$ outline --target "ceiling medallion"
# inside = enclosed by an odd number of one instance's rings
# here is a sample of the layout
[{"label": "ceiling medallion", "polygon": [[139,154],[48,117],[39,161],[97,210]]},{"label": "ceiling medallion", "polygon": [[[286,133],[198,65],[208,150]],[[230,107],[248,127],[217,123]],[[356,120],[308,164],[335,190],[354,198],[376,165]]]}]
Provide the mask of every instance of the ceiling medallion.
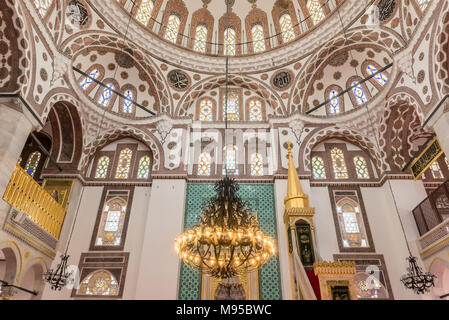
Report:
[{"label": "ceiling medallion", "polygon": [[207,274],[215,278],[228,279],[242,273],[257,269],[267,262],[276,252],[276,247],[273,239],[267,236],[260,230],[257,218],[248,206],[237,194],[239,188],[234,179],[227,177],[215,183],[216,195],[210,199],[203,209],[202,216],[198,225],[178,236],[175,242],[175,249],[182,261],[196,270],[202,270]]},{"label": "ceiling medallion", "polygon": [[273,76],[272,81],[272,85],[278,89],[284,90],[288,88],[292,82],[293,77],[291,72],[287,70],[282,70]]},{"label": "ceiling medallion", "polygon": [[394,0],[380,0],[377,6],[376,10],[376,14],[377,18],[381,21],[383,21],[387,20],[391,16],[394,11],[396,5],[396,1]]},{"label": "ceiling medallion", "polygon": [[177,70],[173,70],[168,73],[168,81],[169,79],[171,85],[176,89],[180,90],[184,90],[188,87],[190,83],[189,76],[185,73],[180,70],[176,69]]},{"label": "ceiling medallion", "polygon": [[85,8],[83,4],[76,0],[71,0],[67,8],[68,11],[74,20],[74,22],[81,26],[85,25],[88,21],[89,18],[87,9]]}]

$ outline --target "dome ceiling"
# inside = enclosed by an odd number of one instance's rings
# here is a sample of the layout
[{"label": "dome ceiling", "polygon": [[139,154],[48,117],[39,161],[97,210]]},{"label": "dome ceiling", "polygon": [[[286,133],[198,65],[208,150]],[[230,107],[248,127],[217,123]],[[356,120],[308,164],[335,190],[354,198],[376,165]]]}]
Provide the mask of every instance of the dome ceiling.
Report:
[{"label": "dome ceiling", "polygon": [[[118,0],[117,3],[145,29],[167,41],[203,54],[222,55],[228,53],[232,55],[240,55],[261,53],[295,40],[317,26],[331,14],[343,0],[276,0],[265,1],[251,0],[210,0],[194,1],[172,0]],[[226,2],[230,3],[230,15],[226,14],[227,10]]]}]

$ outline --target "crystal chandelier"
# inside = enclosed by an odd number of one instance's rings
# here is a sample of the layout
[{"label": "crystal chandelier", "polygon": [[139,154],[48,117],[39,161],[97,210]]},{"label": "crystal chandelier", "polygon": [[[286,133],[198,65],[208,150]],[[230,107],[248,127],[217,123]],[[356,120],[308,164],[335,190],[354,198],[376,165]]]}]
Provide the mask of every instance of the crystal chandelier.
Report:
[{"label": "crystal chandelier", "polygon": [[409,261],[409,266],[407,269],[408,273],[400,278],[402,282],[406,288],[411,289],[417,294],[423,294],[429,291],[430,288],[434,286],[434,281],[436,277],[435,275],[429,272],[423,273],[421,268],[418,265],[415,257],[411,256],[406,259]]},{"label": "crystal chandelier", "polygon": [[267,236],[261,231],[256,217],[252,213],[247,204],[236,194],[239,188],[235,180],[227,177],[215,183],[216,196],[212,197],[203,210],[200,224],[178,236],[175,242],[175,249],[182,261],[197,270],[201,270],[213,277],[225,279],[233,277],[241,273],[257,269],[268,261],[276,252],[276,247],[273,239]]},{"label": "crystal chandelier", "polygon": [[52,290],[56,290],[60,291],[62,288],[66,286],[67,282],[67,280],[71,277],[72,273],[67,271],[67,261],[69,257],[69,255],[64,254],[66,255],[61,255],[61,261],[57,266],[56,270],[51,269],[49,270],[45,273],[43,275],[44,280],[50,284]]}]

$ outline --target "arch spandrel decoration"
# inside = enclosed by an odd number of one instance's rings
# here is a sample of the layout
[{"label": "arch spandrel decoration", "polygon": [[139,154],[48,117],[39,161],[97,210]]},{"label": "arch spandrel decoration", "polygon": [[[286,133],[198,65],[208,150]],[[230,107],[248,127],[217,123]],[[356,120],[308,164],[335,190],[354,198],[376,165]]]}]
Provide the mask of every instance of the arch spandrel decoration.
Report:
[{"label": "arch spandrel decoration", "polygon": [[97,138],[86,145],[78,168],[81,172],[85,172],[88,166],[90,160],[97,150],[99,150],[108,144],[116,140],[128,137],[132,137],[142,142],[151,150],[153,158],[151,171],[158,171],[164,159],[163,147],[157,139],[151,132],[142,130],[134,127],[125,126],[121,128],[117,128],[107,131]]}]

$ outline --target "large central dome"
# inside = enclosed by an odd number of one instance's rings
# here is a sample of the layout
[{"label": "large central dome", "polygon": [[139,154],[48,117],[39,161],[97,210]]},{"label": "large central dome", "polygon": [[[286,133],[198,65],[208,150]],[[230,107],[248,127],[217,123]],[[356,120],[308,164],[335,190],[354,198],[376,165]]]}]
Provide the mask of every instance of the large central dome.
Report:
[{"label": "large central dome", "polygon": [[304,35],[321,23],[343,1],[337,0],[279,0],[275,1],[239,0],[211,0],[193,1],[171,0],[140,0],[136,1],[118,0],[120,6],[149,32],[157,35],[164,40],[202,54],[223,55],[235,55],[258,54],[289,43]]}]

